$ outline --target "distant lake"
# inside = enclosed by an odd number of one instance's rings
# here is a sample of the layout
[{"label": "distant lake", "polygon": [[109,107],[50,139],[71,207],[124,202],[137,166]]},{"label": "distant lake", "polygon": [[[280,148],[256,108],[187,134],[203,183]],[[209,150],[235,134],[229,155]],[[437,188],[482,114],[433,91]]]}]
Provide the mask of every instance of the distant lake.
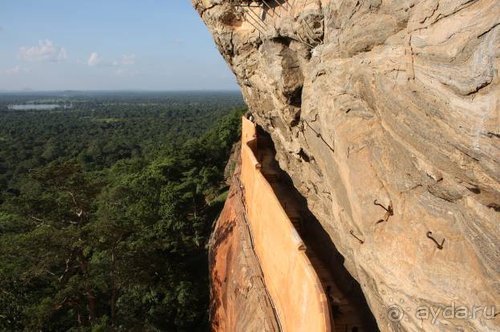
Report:
[{"label": "distant lake", "polygon": [[60,108],[72,108],[71,106],[54,104],[17,104],[15,105],[10,105],[9,104],[8,109],[13,110],[52,110]]}]

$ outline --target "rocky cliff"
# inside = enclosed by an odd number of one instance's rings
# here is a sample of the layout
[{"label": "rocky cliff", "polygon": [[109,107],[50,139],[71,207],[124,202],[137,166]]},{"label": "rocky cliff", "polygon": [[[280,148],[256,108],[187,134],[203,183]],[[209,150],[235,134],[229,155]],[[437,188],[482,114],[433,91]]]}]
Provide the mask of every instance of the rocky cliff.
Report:
[{"label": "rocky cliff", "polygon": [[267,293],[261,269],[252,245],[252,241],[245,212],[243,194],[239,181],[240,167],[238,166],[234,174],[231,188],[223,210],[216,224],[210,240],[210,255],[211,305],[210,312],[212,331],[264,331],[275,332],[279,331],[278,324],[274,314],[271,300]]},{"label": "rocky cliff", "polygon": [[209,28],[220,51],[234,72],[257,124],[270,134],[275,146],[280,167],[288,173],[299,192],[306,198],[309,210],[319,221],[345,260],[343,265],[359,283],[381,331],[434,331],[442,330],[495,331],[500,328],[500,318],[492,312],[500,294],[500,192],[500,118],[499,104],[500,2],[493,0],[349,0],[273,1],[193,0],[194,5]]}]

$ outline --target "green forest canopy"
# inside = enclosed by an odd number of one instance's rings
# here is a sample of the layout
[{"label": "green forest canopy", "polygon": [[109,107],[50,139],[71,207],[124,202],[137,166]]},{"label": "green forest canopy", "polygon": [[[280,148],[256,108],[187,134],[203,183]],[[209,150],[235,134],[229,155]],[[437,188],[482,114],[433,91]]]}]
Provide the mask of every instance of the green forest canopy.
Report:
[{"label": "green forest canopy", "polygon": [[[207,241],[213,221],[221,210],[226,191],[223,173],[233,145],[239,138],[240,118],[243,113],[241,97],[236,93],[214,94],[114,94],[55,96],[0,95],[0,331],[37,330],[50,331],[73,330],[199,331],[208,329],[208,282]],[[73,108],[42,111],[16,111],[7,109],[9,104],[29,102],[71,104]]]}]

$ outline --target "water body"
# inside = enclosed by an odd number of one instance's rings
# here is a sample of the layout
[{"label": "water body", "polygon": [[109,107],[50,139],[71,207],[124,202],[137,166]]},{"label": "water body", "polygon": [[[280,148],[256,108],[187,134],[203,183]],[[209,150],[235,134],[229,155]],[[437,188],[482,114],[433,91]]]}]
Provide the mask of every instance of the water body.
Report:
[{"label": "water body", "polygon": [[8,109],[13,110],[52,110],[60,108],[68,109],[66,108],[72,108],[71,106],[54,104],[16,104],[14,105],[10,105],[9,104]]}]

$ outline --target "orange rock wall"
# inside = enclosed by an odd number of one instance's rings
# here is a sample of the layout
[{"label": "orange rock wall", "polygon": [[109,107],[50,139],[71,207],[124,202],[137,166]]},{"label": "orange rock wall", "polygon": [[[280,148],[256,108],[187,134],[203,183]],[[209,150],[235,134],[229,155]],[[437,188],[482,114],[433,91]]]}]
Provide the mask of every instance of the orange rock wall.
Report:
[{"label": "orange rock wall", "polygon": [[271,186],[260,171],[260,165],[255,156],[257,145],[256,129],[254,123],[243,117],[242,132],[242,148],[241,152],[242,168],[240,177],[244,190],[247,213],[253,238],[255,251],[259,259],[264,276],[265,283],[274,304],[283,331],[331,331],[333,323],[330,319],[328,303],[318,277],[305,253],[305,246],[292,224],[273,191]]},{"label": "orange rock wall", "polygon": [[[218,220],[210,241],[211,308],[210,313],[212,331],[217,332],[279,332],[278,324],[272,308],[270,298],[266,290],[260,266],[252,247],[252,242],[247,225],[243,200],[243,194],[238,181],[233,180],[231,188],[223,210]],[[239,175],[240,167],[237,165],[235,177]]]}]

